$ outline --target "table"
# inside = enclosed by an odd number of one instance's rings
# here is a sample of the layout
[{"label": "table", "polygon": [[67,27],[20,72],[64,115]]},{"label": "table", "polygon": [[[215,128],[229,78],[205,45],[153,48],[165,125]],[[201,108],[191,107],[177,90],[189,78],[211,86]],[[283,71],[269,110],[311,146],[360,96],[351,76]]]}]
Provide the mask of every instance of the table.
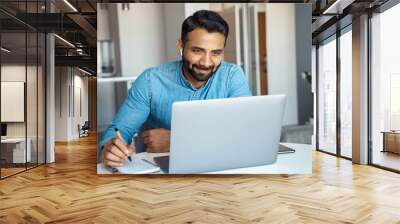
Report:
[{"label": "table", "polygon": [[[268,165],[235,169],[232,169],[214,172],[204,173],[202,174],[312,174],[312,147],[311,145],[291,143],[280,143],[288,147],[295,149],[297,151],[294,153],[282,154],[278,154],[276,163]],[[135,154],[140,158],[145,159],[149,161],[154,162],[153,158],[170,154],[168,153],[148,153],[147,152]],[[102,163],[98,163],[97,166],[97,174],[112,174],[109,170],[104,167]],[[161,170],[160,172],[154,174],[164,174]]]},{"label": "table", "polygon": [[32,143],[30,138],[26,139],[27,144],[26,151],[25,150],[25,138],[7,138],[5,139],[1,139],[2,151],[2,158],[6,160],[6,163],[21,163],[30,162],[31,160],[31,145]]},{"label": "table", "polygon": [[380,132],[383,133],[383,148],[382,152],[390,152],[398,154],[400,154],[400,131],[384,131]]}]

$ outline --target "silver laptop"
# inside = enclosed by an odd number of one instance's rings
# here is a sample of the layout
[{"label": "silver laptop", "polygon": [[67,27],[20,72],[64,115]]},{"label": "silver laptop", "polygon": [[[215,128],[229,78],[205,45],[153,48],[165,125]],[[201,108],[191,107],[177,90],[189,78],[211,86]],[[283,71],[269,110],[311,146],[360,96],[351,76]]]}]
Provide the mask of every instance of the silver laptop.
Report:
[{"label": "silver laptop", "polygon": [[239,97],[238,98],[206,100],[183,102],[177,102],[173,104],[171,130],[171,139],[168,174],[178,174],[201,173],[231,169],[264,165],[271,164],[276,162],[286,99],[285,95],[271,95],[269,96]]}]

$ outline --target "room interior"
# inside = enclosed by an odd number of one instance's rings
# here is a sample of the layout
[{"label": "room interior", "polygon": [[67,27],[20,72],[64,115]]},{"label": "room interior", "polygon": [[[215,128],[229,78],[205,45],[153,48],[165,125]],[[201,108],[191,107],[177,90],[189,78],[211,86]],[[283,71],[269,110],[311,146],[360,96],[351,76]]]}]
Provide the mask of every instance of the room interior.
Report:
[{"label": "room interior", "polygon": [[[249,46],[247,57],[232,56],[237,64],[242,62],[255,95],[273,94],[274,68],[268,67],[274,52],[268,52],[268,24],[274,25],[265,3],[177,3],[147,4],[145,10],[138,12],[139,3],[99,3],[95,1],[3,0],[0,4],[1,127],[0,164],[0,222],[10,223],[23,222],[75,222],[198,223],[272,223],[314,222],[335,223],[397,223],[400,219],[399,210],[400,166],[400,105],[397,99],[400,93],[400,67],[396,56],[400,49],[400,33],[394,28],[400,19],[400,4],[393,0],[297,0],[290,3],[307,3],[313,13],[309,17],[310,32],[300,34],[308,38],[312,46],[309,50],[311,72],[300,68],[294,75],[293,81],[299,89],[294,98],[299,106],[295,107],[296,121],[285,126],[281,141],[313,145],[312,175],[230,175],[210,176],[202,175],[162,176],[96,175],[97,140],[121,103],[135,75],[145,68],[121,59],[135,48],[135,40],[125,49],[120,46],[129,39],[138,37],[119,28],[138,23],[133,13],[163,12],[159,15],[176,15],[175,20],[156,15],[148,20],[155,25],[149,32],[186,16],[196,10],[205,8],[232,14],[241,21],[248,21],[247,28],[259,30],[257,35],[248,35],[248,45],[258,43],[258,52]],[[173,42],[180,31],[177,26],[158,40],[167,53],[163,56],[152,57],[151,64],[176,58]],[[150,58],[152,50],[138,53],[145,59]],[[109,103],[101,105],[99,99],[104,99]],[[233,43],[231,47],[236,48],[241,43]],[[298,65],[307,64],[299,59]]]}]

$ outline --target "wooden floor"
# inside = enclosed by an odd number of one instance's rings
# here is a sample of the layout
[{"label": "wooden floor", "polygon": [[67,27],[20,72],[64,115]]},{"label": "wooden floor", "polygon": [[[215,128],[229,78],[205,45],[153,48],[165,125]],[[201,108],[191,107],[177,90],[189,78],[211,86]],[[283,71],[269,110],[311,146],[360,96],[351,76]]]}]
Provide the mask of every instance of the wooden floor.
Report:
[{"label": "wooden floor", "polygon": [[12,168],[7,167],[7,168],[2,167],[0,171],[1,173],[1,178],[3,178],[19,173],[27,170],[28,169],[32,169],[38,166],[37,164],[30,164],[25,167],[25,165],[19,165],[18,167]]},{"label": "wooden floor", "polygon": [[1,176],[2,178],[5,177],[21,172],[26,170],[25,166],[24,168],[19,168],[19,167],[17,168],[1,168]]},{"label": "wooden floor", "polygon": [[375,150],[373,156],[373,163],[379,165],[386,167],[388,167],[396,170],[400,170],[400,155],[395,153],[389,152],[382,152],[378,150]]},{"label": "wooden floor", "polygon": [[313,153],[313,175],[267,175],[203,176],[199,175],[185,176],[100,176],[96,175],[96,144],[94,136],[66,144],[56,144],[56,163],[39,167],[0,181],[0,223],[174,223],[374,223],[400,223],[400,175],[373,167],[354,165],[349,161],[318,152]]}]

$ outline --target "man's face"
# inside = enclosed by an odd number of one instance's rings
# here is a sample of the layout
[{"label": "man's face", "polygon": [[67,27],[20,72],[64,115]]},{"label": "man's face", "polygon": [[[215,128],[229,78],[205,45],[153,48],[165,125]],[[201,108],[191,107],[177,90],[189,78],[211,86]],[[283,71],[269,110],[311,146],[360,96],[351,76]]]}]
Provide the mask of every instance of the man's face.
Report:
[{"label": "man's face", "polygon": [[217,69],[221,62],[223,58],[225,39],[224,35],[218,32],[208,33],[205,29],[199,28],[195,29],[187,35],[187,41],[183,45],[183,53],[182,57],[184,68],[195,80],[203,82],[208,80],[211,76]]}]

